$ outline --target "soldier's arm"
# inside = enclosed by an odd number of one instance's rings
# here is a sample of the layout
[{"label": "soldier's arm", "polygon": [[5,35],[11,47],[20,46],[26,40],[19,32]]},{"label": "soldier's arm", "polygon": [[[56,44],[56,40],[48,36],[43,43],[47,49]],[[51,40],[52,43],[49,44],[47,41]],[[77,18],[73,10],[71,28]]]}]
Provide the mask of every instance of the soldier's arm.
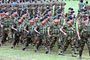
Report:
[{"label": "soldier's arm", "polygon": [[0,26],[2,29],[3,26],[0,22]]},{"label": "soldier's arm", "polygon": [[48,27],[48,36],[50,36],[50,27]]},{"label": "soldier's arm", "polygon": [[67,32],[66,34],[63,29],[64,29],[64,27],[63,25],[60,29],[61,32],[66,36],[67,36]]},{"label": "soldier's arm", "polygon": [[79,41],[81,38],[80,37],[80,33],[78,28],[79,26],[79,22],[77,20],[76,25],[76,30],[78,37]]},{"label": "soldier's arm", "polygon": [[25,26],[24,30],[25,32],[29,32],[26,28]]},{"label": "soldier's arm", "polygon": [[38,27],[37,25],[34,29],[35,32],[39,34],[41,33],[37,30],[38,28]]},{"label": "soldier's arm", "polygon": [[11,28],[16,31],[18,30],[15,28],[14,28],[13,24]]}]

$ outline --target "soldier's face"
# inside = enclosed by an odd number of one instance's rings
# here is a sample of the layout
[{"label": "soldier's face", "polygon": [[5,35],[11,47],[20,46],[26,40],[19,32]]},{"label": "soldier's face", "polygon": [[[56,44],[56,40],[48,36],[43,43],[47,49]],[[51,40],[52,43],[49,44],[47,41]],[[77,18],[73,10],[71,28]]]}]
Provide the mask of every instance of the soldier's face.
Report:
[{"label": "soldier's face", "polygon": [[35,22],[38,22],[38,17],[36,17],[35,20]]},{"label": "soldier's face", "polygon": [[87,25],[89,21],[87,17],[87,20],[84,20],[85,24]]},{"label": "soldier's face", "polygon": [[53,21],[56,26],[58,24],[58,20],[56,19]]},{"label": "soldier's face", "polygon": [[44,20],[40,23],[45,24],[46,24],[46,20]]},{"label": "soldier's face", "polygon": [[48,17],[47,20],[50,21],[50,17]]},{"label": "soldier's face", "polygon": [[66,23],[70,26],[73,24],[73,20],[71,20]]},{"label": "soldier's face", "polygon": [[52,13],[50,10],[48,13],[51,17]]},{"label": "soldier's face", "polygon": [[34,21],[32,20],[29,21],[30,25],[33,25]]},{"label": "soldier's face", "polygon": [[17,14],[17,12],[12,13],[16,16]]},{"label": "soldier's face", "polygon": [[71,11],[72,10],[68,10],[69,14]]},{"label": "soldier's face", "polygon": [[7,13],[9,12],[5,13],[6,18],[9,18],[9,13]]},{"label": "soldier's face", "polygon": [[59,18],[58,20],[58,24],[61,24],[61,20]]}]

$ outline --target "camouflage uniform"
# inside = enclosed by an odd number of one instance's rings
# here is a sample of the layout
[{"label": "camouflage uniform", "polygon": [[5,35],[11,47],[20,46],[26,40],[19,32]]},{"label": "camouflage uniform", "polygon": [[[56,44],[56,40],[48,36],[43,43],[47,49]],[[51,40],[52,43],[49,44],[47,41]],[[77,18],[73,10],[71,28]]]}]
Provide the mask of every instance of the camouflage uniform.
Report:
[{"label": "camouflage uniform", "polygon": [[74,44],[75,42],[74,38],[75,30],[75,25],[73,24],[72,26],[68,26],[67,23],[64,28],[65,28],[65,33],[67,33],[67,36],[63,38],[65,39],[63,40],[67,41],[65,43],[64,50],[65,52],[68,47],[70,43],[72,50],[72,56],[74,56],[75,48]]},{"label": "camouflage uniform", "polygon": [[50,49],[51,49],[51,51],[57,41],[58,47],[59,50],[61,48],[59,39],[60,37],[60,25],[52,25],[51,24],[50,29],[51,39],[50,37],[51,42]]},{"label": "camouflage uniform", "polygon": [[87,24],[86,26],[84,22],[80,23],[82,24],[80,33],[81,39],[82,39],[80,45],[81,43],[80,48],[79,55],[80,59],[82,56],[83,49],[85,45],[85,42],[87,44],[89,52],[89,56],[90,54],[90,22],[88,22],[88,26]]},{"label": "camouflage uniform", "polygon": [[[9,23],[6,23],[10,21],[6,18],[6,17],[5,15],[3,20],[1,20],[2,25],[3,23],[3,28],[1,29],[2,31],[2,39],[1,37],[2,41],[1,39],[1,44],[4,44],[7,40],[9,29]],[[5,10],[4,12],[6,12]]]},{"label": "camouflage uniform", "polygon": [[42,43],[43,42],[45,41],[45,35],[47,30],[46,29],[46,25],[42,25],[41,22],[37,29],[38,32],[39,30],[40,34],[37,34],[37,38],[38,37],[36,41],[35,46],[36,47],[35,50],[36,52],[39,48],[39,47]]}]

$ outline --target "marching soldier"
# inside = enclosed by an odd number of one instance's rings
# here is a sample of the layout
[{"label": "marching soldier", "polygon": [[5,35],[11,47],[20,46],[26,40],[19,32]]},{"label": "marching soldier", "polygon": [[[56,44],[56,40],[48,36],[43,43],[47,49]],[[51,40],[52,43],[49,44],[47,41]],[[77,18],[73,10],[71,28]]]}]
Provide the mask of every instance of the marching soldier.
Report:
[{"label": "marching soldier", "polygon": [[87,11],[85,9],[82,14],[83,16],[82,15],[82,20],[78,22],[78,26],[79,26],[77,31],[78,37],[78,38],[81,42],[80,41],[80,46],[79,57],[81,60],[82,56],[83,49],[85,45],[86,42],[88,47],[89,53],[90,56],[90,39],[87,37],[90,37],[90,25],[89,18],[85,12]]},{"label": "marching soldier", "polygon": [[34,30],[35,30],[35,31],[38,35],[37,34],[38,37],[36,41],[35,48],[36,46],[35,51],[36,52],[37,52],[39,48],[40,44],[41,45],[45,38],[44,39],[44,34],[45,36],[47,29],[46,31],[46,26],[45,28],[47,21],[46,23],[46,19],[45,21],[46,17],[42,18],[40,21],[40,25],[36,26]]},{"label": "marching soldier", "polygon": [[66,50],[70,43],[72,50],[72,57],[76,57],[74,53],[75,51],[74,40],[73,36],[74,37],[75,30],[75,26],[74,21],[70,15],[69,18],[70,19],[67,19],[65,24],[61,27],[60,31],[64,34],[64,36],[67,36],[65,37],[64,37],[65,43],[66,41],[64,48],[64,53]]},{"label": "marching soldier", "polygon": [[32,15],[29,20],[29,23],[28,21],[24,28],[25,39],[26,41],[24,43],[24,48],[23,46],[22,50],[25,50],[29,45],[32,41],[32,37],[33,39],[32,35],[34,28],[33,27],[34,21]]}]

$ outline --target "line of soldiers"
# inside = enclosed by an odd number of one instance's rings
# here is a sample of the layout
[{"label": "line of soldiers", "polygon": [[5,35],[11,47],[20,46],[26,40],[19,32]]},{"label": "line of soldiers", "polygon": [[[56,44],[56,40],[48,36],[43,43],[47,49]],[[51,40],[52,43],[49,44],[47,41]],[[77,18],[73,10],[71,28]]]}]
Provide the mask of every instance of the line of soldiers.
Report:
[{"label": "line of soldiers", "polygon": [[83,57],[82,56],[82,54],[85,43],[87,43],[88,48],[89,52],[89,56],[90,54],[90,8],[89,10],[85,8],[83,8],[78,11],[78,15],[76,16],[75,17],[75,12],[73,8],[69,8],[68,11],[69,12],[65,14],[63,10],[62,11],[61,7],[57,6],[56,9],[50,9],[50,7],[46,7],[48,8],[41,14],[39,10],[39,7],[36,7],[35,12],[34,10],[35,14],[29,15],[29,13],[27,9],[28,8],[24,8],[20,11],[17,10],[19,9],[13,9],[11,13],[10,14],[7,10],[7,8],[1,8],[0,11],[0,23],[1,37],[1,41],[0,45],[2,46],[8,41],[10,44],[11,42],[11,48],[14,48],[20,44],[18,43],[21,43],[23,47],[22,46],[22,50],[25,50],[29,45],[30,44],[34,46],[34,50],[35,52],[39,52],[39,47],[42,46],[45,48],[45,53],[47,54],[51,53],[51,52],[56,44],[57,42],[58,50],[58,54],[60,55],[64,55],[64,51],[65,53],[69,45],[70,44],[72,51],[72,57],[76,57],[76,49],[79,53],[79,58]]},{"label": "line of soldiers", "polygon": [[39,3],[40,1],[45,2],[52,2],[59,1],[60,2],[62,0],[0,0],[1,3],[11,3],[15,2],[20,3],[31,2],[29,3],[36,2],[38,1]]}]

